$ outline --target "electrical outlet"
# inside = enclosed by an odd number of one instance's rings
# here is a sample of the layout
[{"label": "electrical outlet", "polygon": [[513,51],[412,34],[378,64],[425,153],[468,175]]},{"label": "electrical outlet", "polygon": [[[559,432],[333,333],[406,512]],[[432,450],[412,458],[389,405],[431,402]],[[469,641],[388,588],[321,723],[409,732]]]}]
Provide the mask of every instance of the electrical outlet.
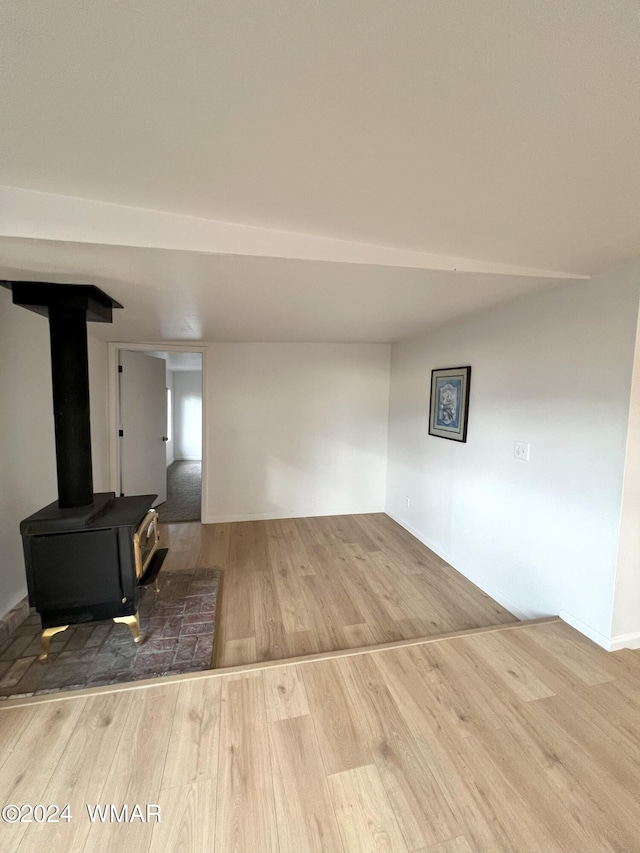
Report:
[{"label": "electrical outlet", "polygon": [[515,441],[515,447],[514,454],[515,458],[519,459],[523,461],[530,461],[530,453],[531,447],[530,443]]}]

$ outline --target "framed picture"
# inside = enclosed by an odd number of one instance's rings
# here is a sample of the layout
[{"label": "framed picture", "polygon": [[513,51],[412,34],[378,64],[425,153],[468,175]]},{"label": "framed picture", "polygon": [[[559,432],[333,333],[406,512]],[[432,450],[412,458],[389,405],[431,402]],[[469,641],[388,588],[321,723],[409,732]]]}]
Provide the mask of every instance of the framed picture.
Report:
[{"label": "framed picture", "polygon": [[429,423],[429,435],[466,443],[467,435],[471,366],[453,368],[437,369],[432,371]]}]

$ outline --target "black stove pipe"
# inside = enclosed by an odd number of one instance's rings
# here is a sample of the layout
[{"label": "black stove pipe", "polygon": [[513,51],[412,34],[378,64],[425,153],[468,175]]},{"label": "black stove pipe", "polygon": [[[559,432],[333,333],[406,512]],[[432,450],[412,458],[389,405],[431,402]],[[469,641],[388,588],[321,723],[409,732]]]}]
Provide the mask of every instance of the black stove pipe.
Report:
[{"label": "black stove pipe", "polygon": [[49,321],[58,491],[58,505],[61,510],[89,506],[94,500],[92,471],[87,330],[87,321],[112,323],[112,309],[123,307],[98,288],[92,285],[25,281],[19,282],[0,281],[0,285],[12,290],[14,303],[47,317]]},{"label": "black stove pipe", "polygon": [[61,509],[85,506],[93,502],[93,488],[91,443],[87,328],[86,310],[61,305],[49,305],[49,318],[57,474],[59,505]]}]

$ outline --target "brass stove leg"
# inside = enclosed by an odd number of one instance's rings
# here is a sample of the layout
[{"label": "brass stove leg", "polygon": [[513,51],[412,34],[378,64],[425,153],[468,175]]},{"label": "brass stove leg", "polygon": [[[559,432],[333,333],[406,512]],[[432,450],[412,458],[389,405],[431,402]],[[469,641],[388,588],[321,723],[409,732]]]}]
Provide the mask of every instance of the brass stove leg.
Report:
[{"label": "brass stove leg", "polygon": [[65,625],[61,626],[57,626],[44,629],[41,636],[41,653],[38,658],[39,661],[45,663],[48,659],[49,649],[51,640],[53,636],[68,629],[69,625]]},{"label": "brass stove leg", "polygon": [[159,584],[157,578],[156,579],[154,582],[154,591],[156,594],[160,592],[160,589]]},{"label": "brass stove leg", "polygon": [[139,616],[136,611],[136,614],[127,616],[113,618],[114,623],[121,623],[126,624],[129,628],[133,637],[133,639],[136,644],[140,644],[141,640]]}]

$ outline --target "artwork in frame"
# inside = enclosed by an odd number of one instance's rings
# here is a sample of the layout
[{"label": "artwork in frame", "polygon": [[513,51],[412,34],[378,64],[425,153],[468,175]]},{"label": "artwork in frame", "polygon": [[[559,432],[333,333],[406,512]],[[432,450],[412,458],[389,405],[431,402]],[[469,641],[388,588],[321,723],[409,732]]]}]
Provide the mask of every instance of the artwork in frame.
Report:
[{"label": "artwork in frame", "polygon": [[429,424],[429,435],[466,443],[468,422],[471,369],[470,365],[463,367],[436,369],[432,371]]}]

